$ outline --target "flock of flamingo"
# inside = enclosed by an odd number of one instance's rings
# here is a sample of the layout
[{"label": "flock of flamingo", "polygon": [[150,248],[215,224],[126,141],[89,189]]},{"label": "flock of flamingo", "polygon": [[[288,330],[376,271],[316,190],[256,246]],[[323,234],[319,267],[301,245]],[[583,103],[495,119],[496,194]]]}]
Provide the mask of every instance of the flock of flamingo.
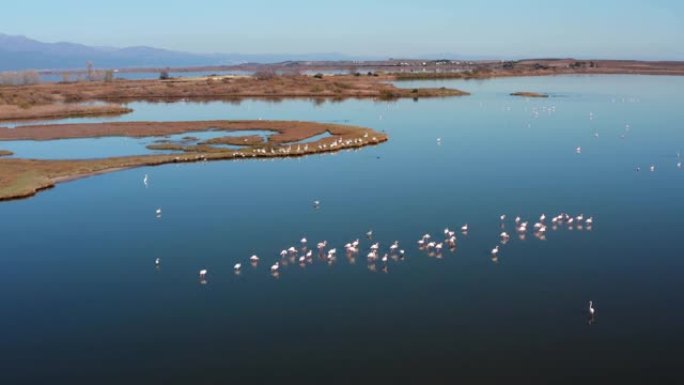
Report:
[{"label": "flock of flamingo", "polygon": [[[520,240],[525,240],[530,233],[539,240],[546,240],[546,234],[549,229],[554,231],[562,228],[592,231],[593,217],[582,214],[574,216],[564,212],[551,217],[541,214],[530,229],[528,221],[519,216],[514,217],[511,233],[507,232],[507,216],[503,214],[499,216],[501,230],[497,244],[490,250],[491,262],[498,263],[500,250],[511,241],[513,233]],[[357,238],[343,245],[344,254],[349,263],[355,264],[360,255],[365,254],[368,270],[376,273],[379,264],[381,272],[388,273],[389,263],[403,261],[406,257],[406,252],[400,245],[398,240],[392,241],[386,249],[381,248],[381,243],[375,240],[372,229],[365,233],[367,248],[363,248],[361,240]],[[284,266],[297,264],[303,268],[317,261],[333,264],[338,260],[338,249],[329,245],[327,240],[318,241],[314,247],[310,247],[308,238],[304,237],[299,240],[299,246],[293,245],[281,250],[268,269],[272,277],[279,278]],[[416,242],[418,251],[422,252],[429,257],[441,259],[445,250],[455,253],[457,245],[457,231],[447,227],[442,232],[443,238],[426,233],[419,237]],[[257,269],[262,262],[262,258],[255,254],[243,261],[237,261],[233,266],[234,273],[239,276],[243,270],[244,263],[248,263],[252,269]],[[207,284],[208,269],[202,268],[198,273],[200,284]],[[465,238],[471,229],[467,222],[458,229]],[[588,313],[592,323],[595,310],[592,301],[589,301]],[[162,218],[162,208],[157,208],[154,213],[157,219]],[[319,209],[321,204],[318,199],[312,202],[313,209]],[[146,173],[142,181],[146,188],[149,184],[149,177]],[[161,264],[161,259],[156,257],[153,264],[158,268]]]}]

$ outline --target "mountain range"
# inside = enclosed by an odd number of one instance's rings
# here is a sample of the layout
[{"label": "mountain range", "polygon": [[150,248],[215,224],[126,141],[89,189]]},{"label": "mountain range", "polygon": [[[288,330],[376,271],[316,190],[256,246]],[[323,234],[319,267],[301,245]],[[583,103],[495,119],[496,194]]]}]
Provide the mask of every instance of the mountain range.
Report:
[{"label": "mountain range", "polygon": [[255,63],[271,63],[292,60],[344,60],[359,59],[336,53],[322,53],[286,55],[278,54],[245,54],[233,53],[199,54],[168,50],[145,46],[138,46],[121,48],[88,46],[69,42],[45,43],[22,36],[8,35],[0,33],[0,71],[12,71],[32,69],[37,70],[63,70],[84,69],[89,61],[96,68],[106,68],[110,69],[140,67],[174,67],[216,65],[228,65],[248,62]]}]

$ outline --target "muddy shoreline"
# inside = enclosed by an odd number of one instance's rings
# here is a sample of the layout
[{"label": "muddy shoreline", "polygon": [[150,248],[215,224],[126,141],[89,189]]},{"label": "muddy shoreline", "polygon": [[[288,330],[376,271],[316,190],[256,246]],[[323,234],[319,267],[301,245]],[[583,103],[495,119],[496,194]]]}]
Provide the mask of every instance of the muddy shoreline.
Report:
[{"label": "muddy shoreline", "polygon": [[[40,191],[53,187],[58,183],[130,168],[168,164],[220,160],[280,158],[296,157],[347,150],[354,150],[388,141],[387,135],[368,128],[344,125],[309,122],[274,121],[192,121],[188,122],[117,122],[88,124],[36,125],[14,129],[0,128],[0,141],[5,140],[42,140],[112,136],[138,137],[159,136],[196,131],[203,131],[212,128],[217,131],[235,132],[258,129],[275,132],[265,141],[249,141],[237,149],[218,148],[206,143],[181,146],[177,154],[155,154],[95,159],[47,160],[12,158],[0,158],[0,200],[7,200],[31,197]],[[330,136],[304,144],[298,142],[328,132]],[[245,138],[253,137],[247,134]]]}]

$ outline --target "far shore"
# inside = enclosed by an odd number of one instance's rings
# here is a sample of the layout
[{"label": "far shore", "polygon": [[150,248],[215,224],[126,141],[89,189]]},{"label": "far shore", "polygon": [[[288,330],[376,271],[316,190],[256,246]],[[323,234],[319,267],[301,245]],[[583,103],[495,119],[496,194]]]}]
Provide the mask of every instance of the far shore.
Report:
[{"label": "far shore", "polygon": [[[0,121],[55,119],[73,117],[118,115],[132,112],[125,104],[137,101],[157,102],[239,100],[247,98],[278,100],[301,98],[320,100],[368,99],[387,100],[461,96],[470,95],[465,91],[447,88],[400,88],[393,85],[393,81],[414,80],[464,79],[483,79],[505,77],[544,76],[580,74],[684,75],[684,62],[668,61],[657,62],[621,60],[541,59],[510,61],[412,60],[356,62],[291,62],[272,64],[249,64],[233,66],[217,66],[159,69],[129,69],[123,72],[178,71],[252,71],[253,75],[222,75],[209,73],[205,76],[181,78],[66,82],[13,86],[0,86]],[[310,74],[315,70],[339,72],[335,74]],[[519,96],[537,97],[531,94]]]},{"label": "far shore", "polygon": [[[351,98],[385,100],[461,96],[469,94],[460,90],[444,88],[419,88],[407,89],[395,87],[391,82],[394,78],[390,76],[368,75],[313,75],[276,75],[270,73],[252,76],[207,77],[176,79],[89,81],[69,83],[48,83],[18,86],[0,86],[0,121],[24,119],[49,119],[79,116],[97,116],[128,113],[132,111],[123,104],[137,101],[158,102],[236,100],[248,98],[279,100],[290,98],[302,98],[322,100],[342,100]],[[105,104],[91,104],[96,101]]]}]

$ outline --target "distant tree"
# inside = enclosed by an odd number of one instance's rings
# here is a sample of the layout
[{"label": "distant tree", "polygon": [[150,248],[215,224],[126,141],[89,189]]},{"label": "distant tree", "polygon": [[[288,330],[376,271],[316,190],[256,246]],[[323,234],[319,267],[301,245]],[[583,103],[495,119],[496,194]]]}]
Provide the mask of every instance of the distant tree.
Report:
[{"label": "distant tree", "polygon": [[90,61],[89,60],[86,64],[87,70],[87,78],[89,81],[93,81],[94,79],[94,70],[93,63]]},{"label": "distant tree", "polygon": [[268,80],[273,79],[277,76],[275,72],[272,68],[264,68],[259,70],[254,73],[254,77],[259,80]]},{"label": "distant tree", "polygon": [[32,84],[38,84],[40,81],[40,76],[37,71],[31,71],[33,70],[29,71],[23,71],[21,74],[21,84],[27,85]]},{"label": "distant tree", "polygon": [[104,74],[104,82],[108,83],[112,82],[113,78],[113,70],[106,70]]}]

